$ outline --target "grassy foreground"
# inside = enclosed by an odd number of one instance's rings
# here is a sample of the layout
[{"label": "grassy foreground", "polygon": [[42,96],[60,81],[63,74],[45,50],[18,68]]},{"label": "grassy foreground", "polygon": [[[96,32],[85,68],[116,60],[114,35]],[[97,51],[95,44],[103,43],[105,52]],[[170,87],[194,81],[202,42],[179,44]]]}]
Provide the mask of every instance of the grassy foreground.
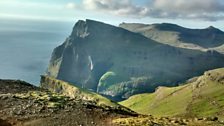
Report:
[{"label": "grassy foreground", "polygon": [[223,93],[224,87],[224,68],[219,68],[221,69],[217,69],[205,72],[202,76],[194,78],[190,80],[183,85],[176,87],[159,87],[154,93],[150,93],[135,95],[124,101],[120,102],[120,104],[125,106],[139,113],[144,114],[150,114],[157,117],[164,116],[168,116],[199,117],[212,117],[216,116],[223,120],[224,118],[224,91]]}]

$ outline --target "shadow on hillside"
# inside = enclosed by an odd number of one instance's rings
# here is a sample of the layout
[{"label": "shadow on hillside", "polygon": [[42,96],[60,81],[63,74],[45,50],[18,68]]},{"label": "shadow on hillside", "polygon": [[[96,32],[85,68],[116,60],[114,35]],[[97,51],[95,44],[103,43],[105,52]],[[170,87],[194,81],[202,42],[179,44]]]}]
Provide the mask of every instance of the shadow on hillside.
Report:
[{"label": "shadow on hillside", "polygon": [[11,124],[4,120],[0,119],[0,126],[13,126]]}]

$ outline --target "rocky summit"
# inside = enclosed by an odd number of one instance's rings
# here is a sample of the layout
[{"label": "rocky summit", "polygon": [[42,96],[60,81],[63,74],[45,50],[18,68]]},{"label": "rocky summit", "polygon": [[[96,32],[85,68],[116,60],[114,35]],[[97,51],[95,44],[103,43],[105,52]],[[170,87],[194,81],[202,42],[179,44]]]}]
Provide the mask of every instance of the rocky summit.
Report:
[{"label": "rocky summit", "polygon": [[[174,86],[192,77],[197,76],[208,70],[223,67],[224,65],[224,56],[221,54],[213,50],[208,50],[206,51],[176,47],[159,42],[155,39],[153,40],[146,36],[125,29],[100,22],[91,20],[82,21],[81,20],[76,23],[70,36],[65,41],[63,44],[54,49],[47,72],[48,76],[68,82],[82,88],[88,89],[101,94],[117,101],[127,98],[134,94],[148,92],[152,92],[159,86]],[[207,31],[215,31],[220,32],[213,28]]]}]

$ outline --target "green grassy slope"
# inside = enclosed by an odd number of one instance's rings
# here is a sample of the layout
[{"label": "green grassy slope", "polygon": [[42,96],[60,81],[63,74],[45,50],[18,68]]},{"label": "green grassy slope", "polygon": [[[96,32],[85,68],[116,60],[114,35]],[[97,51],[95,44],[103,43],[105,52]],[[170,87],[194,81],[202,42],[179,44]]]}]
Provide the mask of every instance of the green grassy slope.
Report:
[{"label": "green grassy slope", "polygon": [[205,72],[204,75],[201,76],[184,85],[176,87],[160,87],[153,93],[135,95],[124,101],[119,103],[130,108],[135,111],[144,114],[151,114],[157,116],[182,116],[193,117],[218,116],[222,118],[224,117],[224,68],[219,68],[221,69],[217,69]]}]

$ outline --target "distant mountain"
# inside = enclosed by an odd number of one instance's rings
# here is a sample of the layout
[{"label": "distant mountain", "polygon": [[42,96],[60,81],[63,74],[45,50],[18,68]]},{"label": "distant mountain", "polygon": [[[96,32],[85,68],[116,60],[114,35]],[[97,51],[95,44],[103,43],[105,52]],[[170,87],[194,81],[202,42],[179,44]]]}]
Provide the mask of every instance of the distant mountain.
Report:
[{"label": "distant mountain", "polygon": [[[83,21],[81,20],[76,23],[70,36],[67,38],[63,44],[54,49],[47,72],[47,75],[65,81],[69,82],[79,87],[85,88],[99,93],[117,101],[125,99],[134,94],[148,92],[153,92],[160,85],[173,86],[190,78],[201,74],[207,70],[224,67],[224,56],[215,51],[204,51],[180,48],[157,42],[137,33],[132,32],[119,27],[117,27],[100,22],[91,20]],[[179,27],[174,25],[173,27]]]},{"label": "distant mountain", "polygon": [[129,98],[129,99],[122,102],[120,104],[130,108],[135,111],[144,114],[151,114],[157,116],[183,116],[192,117],[196,116],[197,117],[216,116],[222,119],[224,118],[224,91],[223,93],[224,87],[224,68],[219,68],[221,69],[217,69],[205,72],[204,75],[192,79],[183,85],[176,87],[158,87],[154,93],[149,93],[136,95]]},{"label": "distant mountain", "polygon": [[[224,32],[212,26],[209,27],[204,29],[191,29],[182,27],[175,24],[164,23],[160,24],[154,24],[148,25],[148,24],[128,23],[123,23],[119,25],[119,26],[125,29],[129,30],[133,32],[139,33],[149,38],[162,43],[177,47],[185,48],[202,50],[206,50],[212,48],[216,48],[221,46],[224,45]],[[222,52],[224,50],[217,50]]]}]

